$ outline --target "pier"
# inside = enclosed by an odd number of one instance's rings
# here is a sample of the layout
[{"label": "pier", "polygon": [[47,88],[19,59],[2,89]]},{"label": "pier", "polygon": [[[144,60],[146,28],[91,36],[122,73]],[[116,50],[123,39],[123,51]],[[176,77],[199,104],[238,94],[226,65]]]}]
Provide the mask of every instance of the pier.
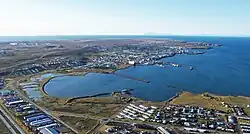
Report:
[{"label": "pier", "polygon": [[150,83],[150,81],[144,79],[138,78],[137,78],[130,76],[122,74],[120,74],[113,72],[115,73],[111,73],[114,75],[125,78],[138,81],[146,83]]}]

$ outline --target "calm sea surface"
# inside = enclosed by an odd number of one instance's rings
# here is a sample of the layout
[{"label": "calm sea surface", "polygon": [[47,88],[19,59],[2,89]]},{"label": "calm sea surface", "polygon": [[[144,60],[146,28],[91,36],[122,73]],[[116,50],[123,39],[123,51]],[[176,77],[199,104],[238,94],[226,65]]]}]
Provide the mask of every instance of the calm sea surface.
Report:
[{"label": "calm sea surface", "polygon": [[[209,50],[204,55],[179,55],[161,60],[169,61],[190,66],[194,66],[197,70],[190,71],[189,69],[181,67],[177,68],[171,67],[161,68],[157,66],[146,66],[132,67],[117,71],[117,73],[124,74],[138,78],[142,78],[150,81],[150,83],[145,83],[115,76],[110,74],[106,74],[90,73],[85,76],[66,76],[55,78],[45,86],[45,91],[52,96],[62,97],[83,96],[106,92],[119,91],[125,88],[130,88],[134,89],[133,94],[135,96],[147,100],[159,101],[166,100],[182,90],[190,91],[198,93],[201,92],[208,92],[225,95],[239,95],[250,96],[250,38],[222,37],[199,37],[177,36],[116,36],[98,37],[98,36],[94,38],[146,38],[150,37],[159,38],[169,38],[188,41],[205,41],[211,43],[218,43],[224,46]],[[81,36],[71,37],[69,38],[59,37],[63,39],[81,39]],[[56,39],[56,37],[43,37],[46,39]]]}]

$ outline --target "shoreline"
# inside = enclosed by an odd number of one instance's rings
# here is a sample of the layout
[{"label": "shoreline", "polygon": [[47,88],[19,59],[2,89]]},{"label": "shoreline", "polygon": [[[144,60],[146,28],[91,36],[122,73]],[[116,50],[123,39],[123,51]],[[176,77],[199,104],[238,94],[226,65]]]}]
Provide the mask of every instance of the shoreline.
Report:
[{"label": "shoreline", "polygon": [[[69,76],[81,76],[77,74],[62,74],[64,75],[54,76],[49,78],[43,82],[41,88],[40,87],[40,92],[47,96],[49,96],[47,92],[45,90],[46,83],[47,85],[52,79],[60,77]],[[82,75],[83,76],[89,73],[90,72],[87,72]]]}]

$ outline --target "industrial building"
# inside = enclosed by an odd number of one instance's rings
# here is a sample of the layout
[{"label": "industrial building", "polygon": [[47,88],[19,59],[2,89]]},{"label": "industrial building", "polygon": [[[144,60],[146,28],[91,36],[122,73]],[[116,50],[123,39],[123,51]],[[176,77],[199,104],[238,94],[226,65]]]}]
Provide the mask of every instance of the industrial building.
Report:
[{"label": "industrial building", "polygon": [[[14,95],[14,92],[10,90],[5,89],[1,89],[3,90],[0,90],[0,97],[2,97],[10,95]],[[0,88],[1,86],[1,81],[0,83]]]},{"label": "industrial building", "polygon": [[49,128],[51,127],[47,128],[44,128],[39,131],[40,134],[58,134],[60,133],[53,128]]},{"label": "industrial building", "polygon": [[[29,103],[16,95],[16,93],[10,90],[0,90],[0,97],[3,101],[5,106],[11,111],[13,112],[15,116],[19,118],[27,128],[36,133],[47,134],[56,134],[62,131],[56,130],[54,129],[56,129],[65,127],[57,123],[56,120],[46,114],[42,112],[36,107],[33,104]],[[25,86],[34,86],[33,83],[23,83],[20,85]],[[68,133],[69,132],[71,131],[67,129]]]}]

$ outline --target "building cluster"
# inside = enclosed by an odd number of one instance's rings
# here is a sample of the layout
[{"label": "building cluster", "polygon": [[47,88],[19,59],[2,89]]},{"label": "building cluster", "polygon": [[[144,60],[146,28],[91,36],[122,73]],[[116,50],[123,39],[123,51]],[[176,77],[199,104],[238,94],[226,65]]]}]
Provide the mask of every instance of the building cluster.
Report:
[{"label": "building cluster", "polygon": [[132,123],[121,122],[115,121],[110,121],[105,125],[110,126],[106,128],[105,132],[111,134],[132,134],[130,133],[137,134],[170,134],[171,132],[168,128],[160,126],[156,126],[148,124]]},{"label": "building cluster", "polygon": [[237,106],[233,106],[232,108],[233,114],[234,112],[236,116],[246,116],[246,114],[243,109],[242,107]]},{"label": "building cluster", "polygon": [[[65,131],[64,126],[59,123],[54,119],[48,115],[37,108],[37,107],[30,103],[19,97],[18,97],[16,93],[10,90],[0,90],[1,95],[1,99],[3,100],[5,107],[7,107],[9,111],[21,121],[29,130],[35,133],[44,134],[46,134],[51,133],[56,134],[63,133],[59,130],[64,130],[65,133]],[[70,130],[66,131],[69,132],[70,132]]]},{"label": "building cluster", "polygon": [[227,120],[226,121],[223,117],[227,115],[224,112],[215,110],[202,108],[200,107],[188,106],[170,105],[160,109],[158,109],[154,106],[148,107],[142,105],[138,105],[130,104],[117,115],[116,114],[116,118],[120,119],[139,120],[137,121],[148,122],[153,122],[158,123],[162,125],[170,124],[171,125],[178,126],[184,128],[185,131],[199,132],[201,133],[217,131],[232,132],[236,132],[237,130],[237,120],[235,116],[233,115],[227,116]]},{"label": "building cluster", "polygon": [[160,59],[173,56],[177,54],[200,54],[204,52],[199,50],[194,50],[183,47],[170,46],[167,44],[162,43],[164,44],[153,45],[155,44],[138,44],[130,45],[118,46],[114,46],[111,48],[107,48],[107,51],[106,51],[100,55],[97,55],[91,58],[87,66],[87,67],[104,68],[114,68],[118,66],[118,65],[131,64],[142,64],[146,65],[153,64]]},{"label": "building cluster", "polygon": [[189,105],[184,106],[174,105],[169,105],[160,111],[160,117],[152,121],[155,121],[160,123],[167,124],[166,123],[184,127],[187,131],[208,132],[212,131],[216,131],[235,132],[237,129],[236,124],[237,120],[236,120],[235,116],[228,116],[226,121],[224,118],[225,114],[225,113],[221,111],[217,111],[212,109],[208,109],[200,107],[188,106]]},{"label": "building cluster", "polygon": [[238,120],[242,120],[243,121],[238,122],[239,126],[239,127],[244,134],[250,133],[250,117],[246,116],[237,116],[237,118]]},{"label": "building cluster", "polygon": [[[177,54],[202,54],[207,47],[205,46],[212,46],[212,44],[202,43],[195,43],[197,42],[189,43],[181,41],[167,40],[157,40],[143,39],[141,40],[130,40],[132,41],[125,40],[117,41],[118,44],[112,44],[112,41],[97,41],[95,42],[82,44],[82,51],[76,52],[73,57],[79,57],[79,59],[69,59],[65,58],[69,55],[54,58],[49,61],[44,62],[40,63],[30,64],[26,64],[19,67],[14,70],[2,72],[0,72],[0,76],[11,74],[18,75],[18,76],[27,75],[38,73],[47,70],[51,70],[67,68],[75,68],[79,67],[86,68],[116,68],[123,65],[136,64],[149,65],[154,64],[160,59],[173,56]],[[12,46],[33,46],[39,45],[51,47],[56,46],[52,44],[44,42],[13,42],[9,44]],[[89,59],[85,59],[86,55]]]},{"label": "building cluster", "polygon": [[33,64],[25,65],[24,67],[17,69],[12,73],[15,75],[20,76],[34,74],[47,70],[52,70],[68,68],[72,68],[81,66],[86,64],[86,61],[84,60],[70,60],[58,57],[57,58],[50,60],[50,61],[39,64]]},{"label": "building cluster", "polygon": [[0,88],[1,90],[4,86],[4,80],[0,78]]},{"label": "building cluster", "polygon": [[23,46],[27,47],[28,45],[28,47],[37,46],[53,46],[54,44],[47,42],[33,41],[19,41],[17,42],[8,42],[7,45],[16,46],[20,46],[25,47]]},{"label": "building cluster", "polygon": [[133,104],[129,104],[123,111],[119,113],[120,114],[115,116],[120,119],[125,118],[133,120],[139,120],[143,121],[150,120],[152,116],[155,112],[157,109],[158,108],[154,106],[148,107],[142,105],[138,105],[138,106]]}]

